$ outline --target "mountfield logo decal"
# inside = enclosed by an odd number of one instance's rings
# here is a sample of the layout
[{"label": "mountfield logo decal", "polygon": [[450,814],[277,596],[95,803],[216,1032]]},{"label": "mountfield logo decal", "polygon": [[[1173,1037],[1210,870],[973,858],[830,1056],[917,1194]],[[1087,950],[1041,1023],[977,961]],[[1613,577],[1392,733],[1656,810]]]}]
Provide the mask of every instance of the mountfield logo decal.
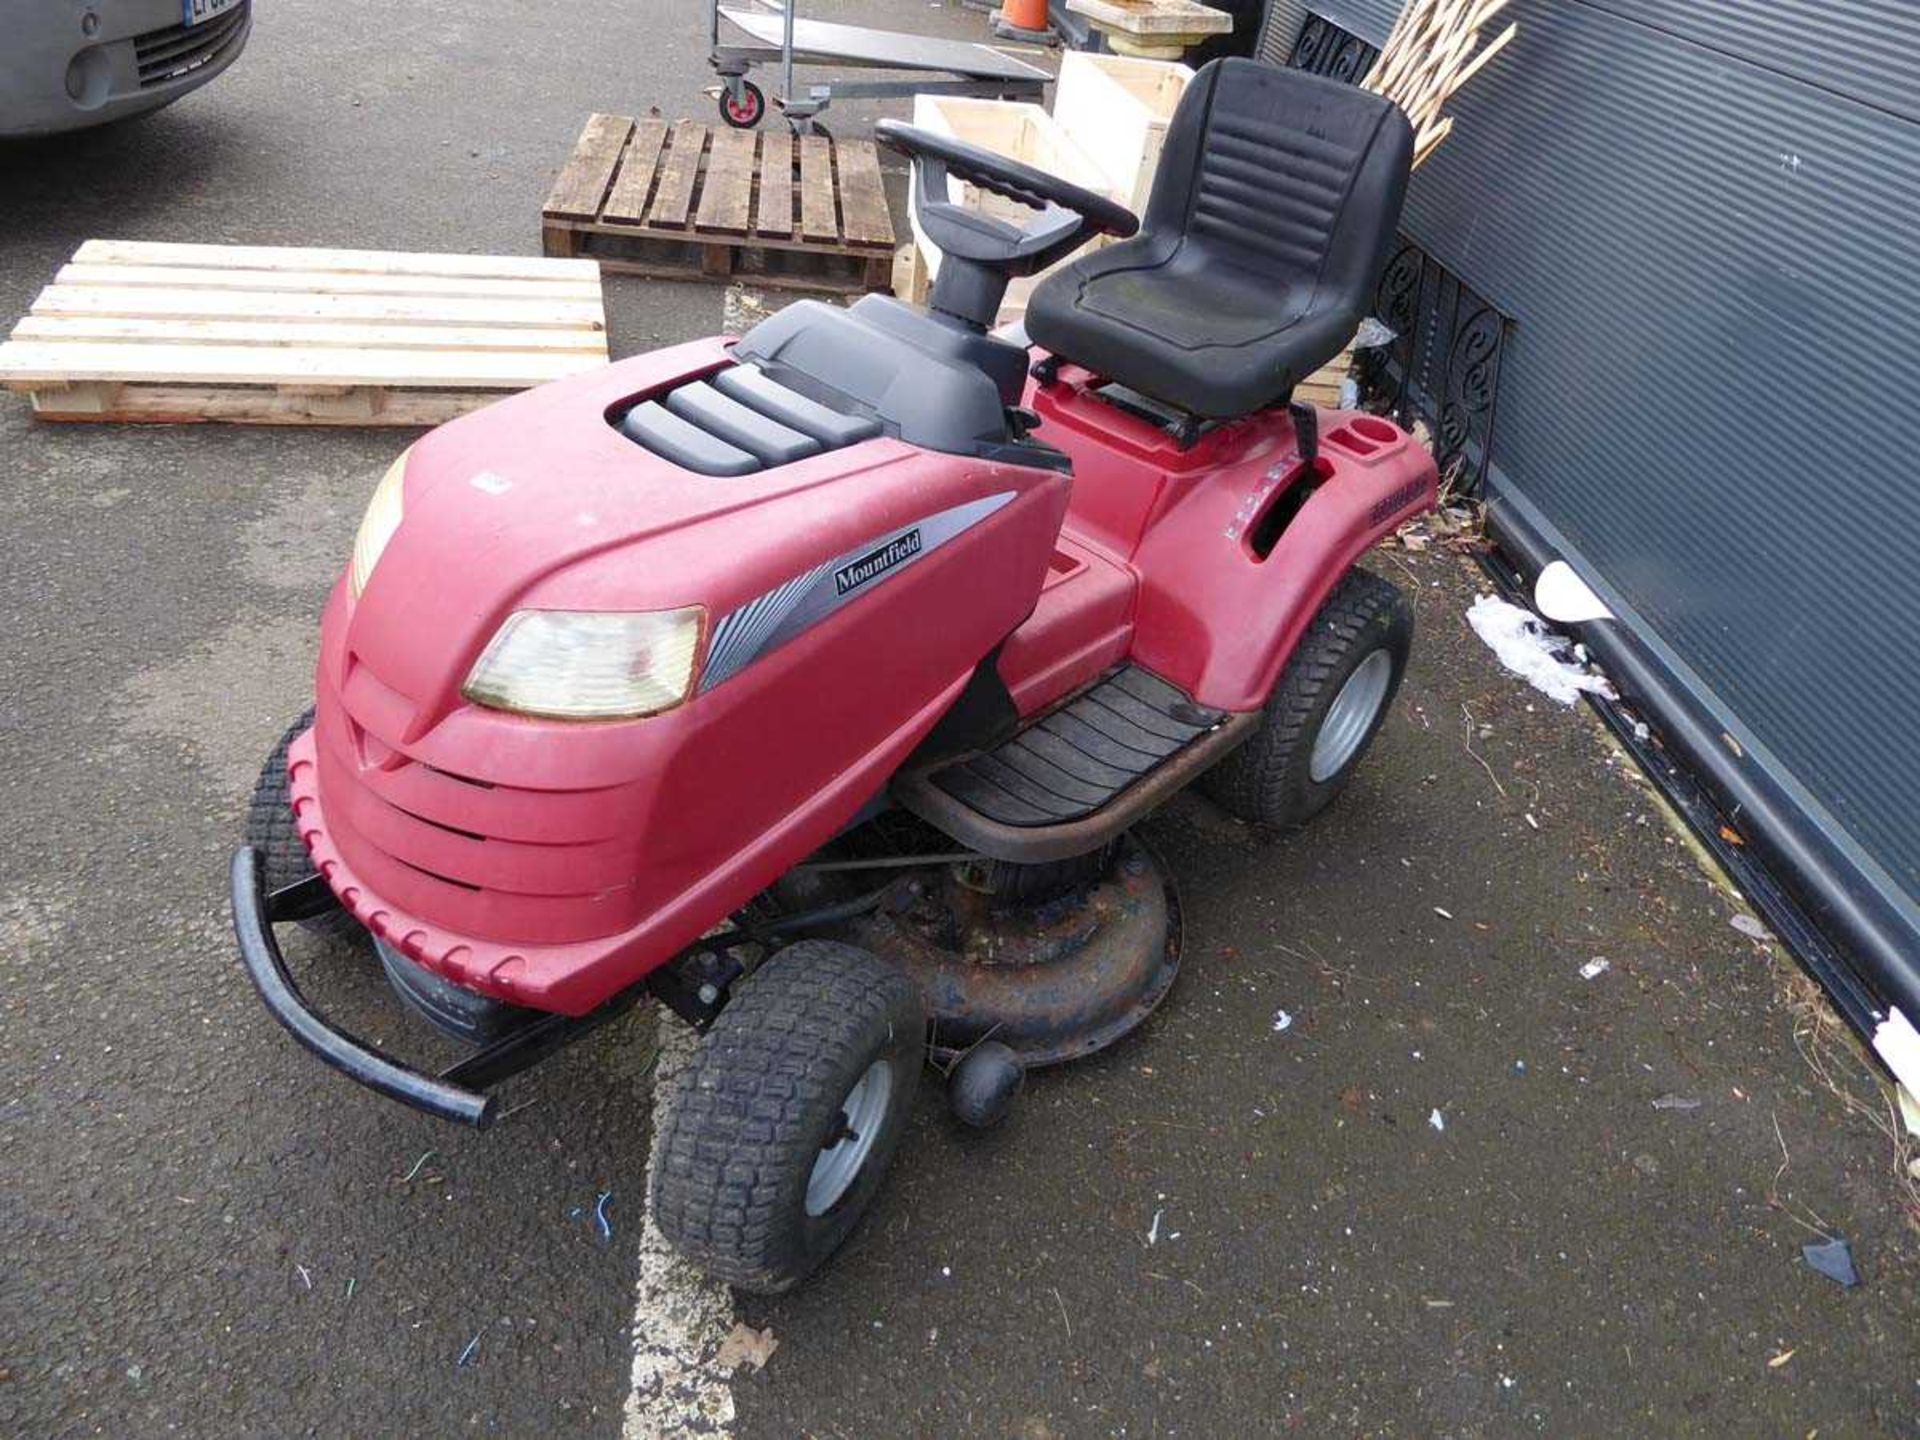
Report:
[{"label": "mountfield logo decal", "polygon": [[869,585],[960,537],[1014,499],[1014,491],[974,499],[924,516],[884,540],[864,535],[854,545],[792,575],[722,617],[712,631],[701,682],[703,692],[723,682],[844,607],[861,603]]},{"label": "mountfield logo decal", "polygon": [[1418,501],[1428,492],[1428,481],[1418,480],[1409,483],[1375,503],[1369,511],[1368,524],[1379,525],[1401,510]]},{"label": "mountfield logo decal", "polygon": [[838,568],[834,573],[837,594],[844,595],[882,575],[920,553],[923,547],[921,531],[915,528]]}]

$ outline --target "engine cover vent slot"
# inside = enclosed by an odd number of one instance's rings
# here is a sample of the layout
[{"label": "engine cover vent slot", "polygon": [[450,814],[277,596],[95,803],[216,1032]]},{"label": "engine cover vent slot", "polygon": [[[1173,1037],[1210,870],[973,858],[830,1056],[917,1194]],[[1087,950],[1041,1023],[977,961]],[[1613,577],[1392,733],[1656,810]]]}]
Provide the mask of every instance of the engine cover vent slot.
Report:
[{"label": "engine cover vent slot", "polygon": [[714,476],[739,476],[764,468],[752,454],[674,414],[657,401],[645,401],[629,410],[618,428],[629,438],[660,457],[683,468]]},{"label": "engine cover vent slot", "polygon": [[873,418],[836,411],[772,380],[756,365],[742,364],[717,372],[711,380],[714,387],[733,399],[834,449],[881,434],[881,424]]},{"label": "engine cover vent slot", "polygon": [[616,421],[621,433],[650,452],[682,468],[711,476],[733,477],[793,462],[881,434],[880,424],[871,418],[840,413],[776,382],[753,365],[737,365],[718,372],[708,380],[693,381],[629,407]]}]

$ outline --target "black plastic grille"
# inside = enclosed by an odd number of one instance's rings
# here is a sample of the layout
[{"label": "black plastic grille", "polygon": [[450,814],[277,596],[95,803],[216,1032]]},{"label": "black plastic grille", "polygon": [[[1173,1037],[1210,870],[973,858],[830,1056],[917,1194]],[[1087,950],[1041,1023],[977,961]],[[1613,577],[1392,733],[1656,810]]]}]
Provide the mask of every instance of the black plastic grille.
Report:
[{"label": "black plastic grille", "polygon": [[144,89],[172,82],[214,62],[240,42],[250,17],[251,0],[242,0],[237,6],[215,17],[195,25],[178,24],[137,35],[134,40],[140,88]]}]

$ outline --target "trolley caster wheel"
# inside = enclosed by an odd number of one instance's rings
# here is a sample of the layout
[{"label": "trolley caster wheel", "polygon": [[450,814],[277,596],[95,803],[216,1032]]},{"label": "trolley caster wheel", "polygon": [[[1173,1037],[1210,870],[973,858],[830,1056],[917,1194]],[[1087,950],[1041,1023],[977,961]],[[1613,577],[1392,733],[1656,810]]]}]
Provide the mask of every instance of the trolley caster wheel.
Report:
[{"label": "trolley caster wheel", "polygon": [[1004,1119],[1024,1085],[1025,1071],[1014,1051],[1003,1042],[988,1040],[974,1047],[957,1063],[949,1079],[949,1104],[955,1116],[964,1123],[975,1128],[990,1128]]},{"label": "trolley caster wheel", "polygon": [[751,81],[741,81],[741,97],[737,101],[728,87],[722,86],[717,99],[719,113],[724,123],[735,129],[750,129],[759,124],[766,112],[766,100],[763,91]]}]

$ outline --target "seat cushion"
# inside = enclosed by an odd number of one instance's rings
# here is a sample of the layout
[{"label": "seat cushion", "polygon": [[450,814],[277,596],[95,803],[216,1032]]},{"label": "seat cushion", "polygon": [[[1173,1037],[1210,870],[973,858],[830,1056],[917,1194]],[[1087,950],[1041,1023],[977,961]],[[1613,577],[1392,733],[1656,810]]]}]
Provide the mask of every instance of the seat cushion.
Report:
[{"label": "seat cushion", "polygon": [[1198,416],[1223,417],[1250,413],[1285,395],[1301,377],[1285,369],[1284,332],[1305,315],[1307,297],[1282,287],[1278,294],[1258,276],[1224,260],[1207,265],[1199,252],[1179,250],[1164,258],[1128,243],[1087,256],[1036,289],[1027,313],[1028,333],[1035,343],[1142,393]]},{"label": "seat cushion", "polygon": [[1230,418],[1286,400],[1295,385],[1340,353],[1365,312],[1399,214],[1412,147],[1411,127],[1391,101],[1334,82],[1237,59],[1211,64],[1192,81],[1172,121],[1142,229],[1134,239],[1082,257],[1043,280],[1030,300],[1025,323],[1034,343],[1166,404],[1203,417]]},{"label": "seat cushion", "polygon": [[1165,259],[1126,253],[1123,246],[1090,257],[1073,302],[1086,315],[1138,332],[1137,343],[1168,346],[1178,350],[1235,349],[1258,343],[1304,314],[1307,298],[1298,287],[1279,286],[1276,293],[1257,275],[1223,259],[1203,268],[1194,266],[1195,252],[1178,250]]}]

